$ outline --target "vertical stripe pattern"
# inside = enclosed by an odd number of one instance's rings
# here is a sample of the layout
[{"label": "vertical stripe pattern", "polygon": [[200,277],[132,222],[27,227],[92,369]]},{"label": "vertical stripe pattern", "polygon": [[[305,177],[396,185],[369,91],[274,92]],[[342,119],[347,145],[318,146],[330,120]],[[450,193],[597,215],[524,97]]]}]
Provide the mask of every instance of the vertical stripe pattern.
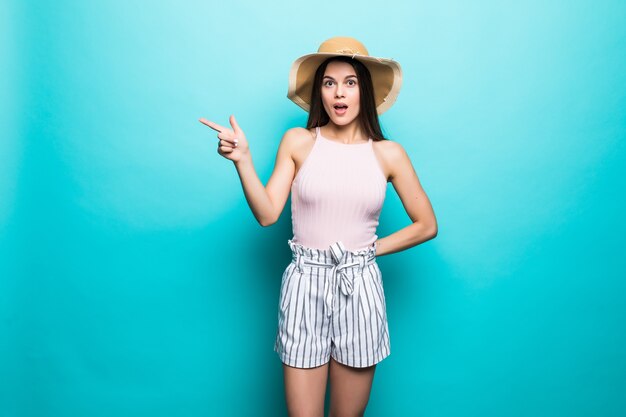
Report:
[{"label": "vertical stripe pattern", "polygon": [[300,368],[313,368],[327,363],[331,356],[340,363],[354,367],[367,367],[379,362],[390,354],[390,343],[381,270],[376,262],[375,245],[360,251],[347,251],[341,242],[336,242],[328,249],[309,248],[288,240],[292,253],[292,260],[285,270],[282,277],[278,309],[278,328],[274,349],[285,364]]}]

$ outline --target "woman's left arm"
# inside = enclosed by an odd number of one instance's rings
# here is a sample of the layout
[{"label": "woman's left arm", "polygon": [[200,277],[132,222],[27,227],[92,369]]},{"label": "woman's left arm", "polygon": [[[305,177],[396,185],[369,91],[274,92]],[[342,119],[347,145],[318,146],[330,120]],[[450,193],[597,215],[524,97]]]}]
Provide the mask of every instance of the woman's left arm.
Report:
[{"label": "woman's left arm", "polygon": [[438,232],[437,222],[430,201],[422,187],[412,164],[405,150],[399,143],[389,141],[385,150],[385,160],[390,172],[390,181],[399,196],[406,211],[413,223],[401,229],[396,232],[378,240],[376,252],[378,256],[402,251],[434,238]]}]

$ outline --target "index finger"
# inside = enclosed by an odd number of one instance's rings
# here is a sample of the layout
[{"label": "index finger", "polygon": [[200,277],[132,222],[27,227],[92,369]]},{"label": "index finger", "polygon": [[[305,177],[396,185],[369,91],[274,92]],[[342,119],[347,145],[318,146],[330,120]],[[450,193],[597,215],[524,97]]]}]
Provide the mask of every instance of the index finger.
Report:
[{"label": "index finger", "polygon": [[210,121],[203,118],[200,118],[199,121],[204,124],[208,126],[214,130],[218,132],[223,132],[221,131],[228,129],[220,125]]}]

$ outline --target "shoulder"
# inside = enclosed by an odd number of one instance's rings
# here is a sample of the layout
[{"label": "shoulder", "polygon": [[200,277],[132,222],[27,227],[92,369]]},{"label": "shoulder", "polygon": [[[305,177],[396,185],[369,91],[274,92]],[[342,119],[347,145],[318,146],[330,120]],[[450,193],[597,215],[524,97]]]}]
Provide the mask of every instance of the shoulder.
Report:
[{"label": "shoulder", "polygon": [[315,139],[315,129],[310,130],[302,127],[295,127],[287,130],[282,137],[279,147],[287,151],[290,155],[299,154],[313,146]]},{"label": "shoulder", "polygon": [[382,152],[386,158],[394,159],[406,155],[406,152],[400,143],[394,141],[390,139],[385,139],[387,140],[375,141],[373,142],[375,147],[380,150],[381,154]]},{"label": "shoulder", "polygon": [[284,158],[289,158],[293,160],[297,167],[308,153],[308,150],[311,149],[315,141],[315,129],[310,130],[300,127],[296,127],[286,130],[281,140],[278,148],[277,157],[281,159]]},{"label": "shoulder", "polygon": [[407,153],[401,144],[390,139],[379,141],[374,141],[373,144],[375,152],[381,163],[384,168],[385,173],[389,179],[393,179],[397,175],[397,171],[406,167],[407,163],[411,164]]},{"label": "shoulder", "polygon": [[283,140],[288,141],[295,141],[305,139],[313,139],[315,135],[315,129],[310,130],[305,128],[299,127],[289,128],[283,135]]},{"label": "shoulder", "polygon": [[314,129],[310,130],[305,128],[299,127],[295,127],[287,130],[284,134],[281,140],[281,145],[290,148],[297,148],[305,144],[314,140],[315,133]]}]

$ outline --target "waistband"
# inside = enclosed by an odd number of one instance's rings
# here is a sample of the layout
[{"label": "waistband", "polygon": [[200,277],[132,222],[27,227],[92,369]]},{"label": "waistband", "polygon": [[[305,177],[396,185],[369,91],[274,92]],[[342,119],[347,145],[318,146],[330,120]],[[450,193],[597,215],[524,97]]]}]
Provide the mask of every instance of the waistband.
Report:
[{"label": "waistband", "polygon": [[366,249],[354,252],[346,250],[344,244],[340,241],[335,242],[327,249],[322,249],[308,248],[297,243],[295,243],[290,239],[288,242],[293,254],[293,260],[300,273],[305,265],[323,268],[331,268],[330,273],[330,278],[324,282],[324,308],[326,311],[326,315],[330,317],[336,308],[336,302],[337,296],[340,290],[345,296],[351,296],[354,290],[354,274],[348,274],[346,270],[356,268],[356,274],[362,278],[364,266],[376,263],[376,248],[375,244]]},{"label": "waistband", "polygon": [[338,241],[332,244],[326,249],[310,248],[294,242],[290,239],[288,242],[292,252],[292,258],[295,262],[303,258],[307,260],[311,260],[321,264],[330,265],[335,265],[339,260],[343,260],[343,263],[359,262],[364,259],[366,262],[376,260],[376,250],[375,243],[365,249],[354,251],[347,250],[342,242]]},{"label": "waistband", "polygon": [[346,250],[344,245],[340,240],[334,243],[327,249],[308,248],[300,244],[295,243],[290,239],[288,243],[292,251],[294,261],[300,273],[305,265],[326,268],[331,268],[330,275],[330,279],[325,281],[324,286],[324,303],[327,316],[331,316],[336,307],[336,296],[340,290],[347,296],[352,295],[354,288],[354,274],[348,274],[346,270],[356,268],[356,274],[362,278],[364,266],[376,263],[375,244],[366,249],[354,252]]}]

